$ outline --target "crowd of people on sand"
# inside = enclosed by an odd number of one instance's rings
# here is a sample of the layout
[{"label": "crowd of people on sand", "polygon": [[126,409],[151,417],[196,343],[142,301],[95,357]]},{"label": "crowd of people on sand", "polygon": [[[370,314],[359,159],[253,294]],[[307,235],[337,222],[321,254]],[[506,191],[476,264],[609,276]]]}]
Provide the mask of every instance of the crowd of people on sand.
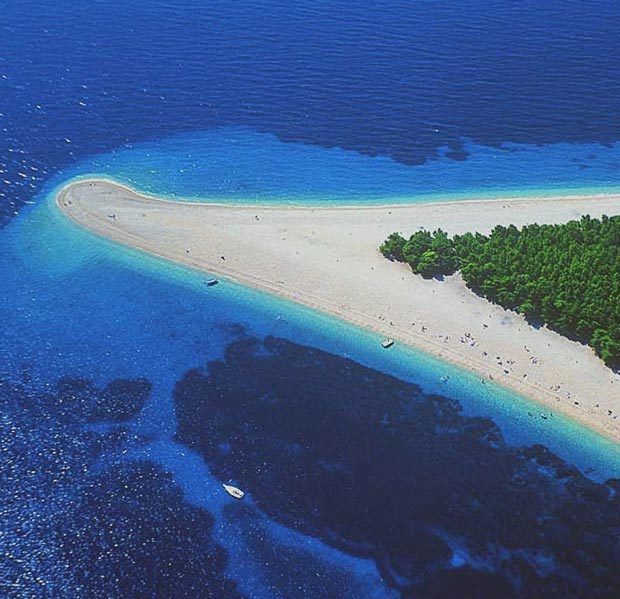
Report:
[{"label": "crowd of people on sand", "polygon": [[[549,385],[549,391],[556,396],[557,402],[563,399],[572,400],[574,405],[579,406],[580,402],[574,398],[572,393],[567,390],[562,391],[563,383]],[[498,355],[495,355],[495,365],[503,369],[504,375],[508,376],[514,372],[516,361],[511,358],[505,359]],[[465,331],[459,338],[459,342],[468,347],[474,348],[478,346],[478,342],[471,332]],[[432,336],[446,344],[450,343],[451,339],[450,335],[439,333]],[[534,355],[530,355],[529,360],[532,366],[540,366],[541,362],[540,358]],[[607,410],[607,416],[615,420],[619,416],[611,410]],[[418,325],[421,332],[426,333],[430,330],[424,325]],[[488,352],[483,350],[481,355],[485,359],[489,357]],[[531,353],[531,349],[525,344],[524,349],[527,353]],[[378,314],[378,319],[382,321],[386,320],[385,316]],[[528,373],[526,372],[522,374],[522,379],[528,379]],[[493,374],[489,372],[488,376],[489,380],[494,380]],[[601,404],[595,404],[593,409],[599,409]],[[442,377],[442,381],[447,381],[450,377]],[[412,328],[416,326],[415,321],[410,323]],[[489,325],[483,324],[483,328],[487,329]],[[485,379],[481,379],[482,384],[486,383]],[[393,326],[393,322],[389,320],[389,324]],[[547,416],[543,417],[546,421]]]},{"label": "crowd of people on sand", "polygon": [[[511,358],[505,359],[498,355],[496,355],[494,360],[496,365],[502,369],[505,375],[513,374],[516,361]],[[469,347],[474,348],[478,346],[478,342],[471,332],[466,331],[459,338],[460,343]],[[556,395],[560,395],[564,383],[549,385],[549,391]],[[439,333],[439,334],[432,335],[443,343],[447,344],[451,342],[451,336]],[[565,390],[562,394],[565,399],[572,400],[574,405],[580,405],[580,402],[574,399],[573,394],[569,391]],[[541,360],[537,356],[531,355],[529,359],[532,365],[537,366],[541,365]],[[424,325],[418,325],[421,332],[426,333],[429,329]],[[612,410],[608,410],[608,417],[617,419],[617,414],[614,414]],[[531,349],[524,344],[524,349],[527,353],[531,353]],[[378,314],[378,319],[382,321],[386,320],[385,316]],[[488,358],[488,352],[483,350],[482,353],[483,358]],[[492,373],[488,373],[488,379],[494,380]],[[528,373],[523,373],[521,378],[525,379],[528,377]],[[416,322],[411,322],[411,327],[416,327]],[[600,404],[595,404],[594,409],[600,408]],[[450,377],[442,377],[442,381],[448,380]],[[557,396],[557,401],[561,401],[562,397]],[[485,384],[485,380],[481,378],[481,382]],[[489,325],[483,325],[486,330]],[[394,325],[392,321],[389,321],[390,325]]]}]

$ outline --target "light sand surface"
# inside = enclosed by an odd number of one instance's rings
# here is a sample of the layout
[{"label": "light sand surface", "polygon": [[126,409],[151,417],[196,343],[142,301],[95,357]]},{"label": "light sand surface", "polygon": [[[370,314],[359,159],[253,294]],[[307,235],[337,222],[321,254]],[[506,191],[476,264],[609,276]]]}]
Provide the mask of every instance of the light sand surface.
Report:
[{"label": "light sand surface", "polygon": [[620,441],[620,377],[607,368],[587,346],[568,340],[547,329],[530,327],[522,316],[495,305],[469,291],[458,275],[439,280],[423,280],[403,264],[388,262],[376,249],[389,233],[397,230],[408,236],[420,228],[441,228],[452,234],[473,231],[488,233],[496,224],[561,223],[588,214],[594,216],[620,214],[620,195],[473,201],[388,206],[330,208],[242,206],[173,202],[145,196],[108,181],[94,179],[70,183],[57,196],[58,207],[78,225],[119,243],[281,296],[336,316],[474,371],[485,382],[491,379],[544,404],[531,416],[539,418],[560,410],[615,440]]}]

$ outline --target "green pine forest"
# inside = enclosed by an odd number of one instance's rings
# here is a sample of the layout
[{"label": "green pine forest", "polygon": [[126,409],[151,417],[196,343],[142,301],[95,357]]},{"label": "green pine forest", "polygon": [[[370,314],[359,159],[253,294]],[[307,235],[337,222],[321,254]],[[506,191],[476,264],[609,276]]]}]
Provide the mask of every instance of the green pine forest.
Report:
[{"label": "green pine forest", "polygon": [[399,233],[392,233],[379,248],[387,259],[407,262],[415,273],[427,277],[452,274],[459,269],[467,285],[477,293],[502,306],[523,313],[532,324],[545,323],[565,336],[588,343],[608,366],[617,369],[620,365],[620,216],[596,218],[585,217],[560,225],[529,225],[519,229],[514,226],[496,226],[488,237],[479,233],[449,236],[440,229],[433,232],[421,230],[406,239]]}]

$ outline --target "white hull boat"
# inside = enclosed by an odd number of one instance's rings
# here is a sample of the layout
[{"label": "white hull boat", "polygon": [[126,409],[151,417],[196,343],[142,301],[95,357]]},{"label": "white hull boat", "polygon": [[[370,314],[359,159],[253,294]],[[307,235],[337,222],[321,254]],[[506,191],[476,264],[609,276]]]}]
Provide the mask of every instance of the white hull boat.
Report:
[{"label": "white hull boat", "polygon": [[222,486],[227,493],[234,498],[239,500],[243,498],[245,494],[242,490],[232,485],[227,484],[223,484]]}]

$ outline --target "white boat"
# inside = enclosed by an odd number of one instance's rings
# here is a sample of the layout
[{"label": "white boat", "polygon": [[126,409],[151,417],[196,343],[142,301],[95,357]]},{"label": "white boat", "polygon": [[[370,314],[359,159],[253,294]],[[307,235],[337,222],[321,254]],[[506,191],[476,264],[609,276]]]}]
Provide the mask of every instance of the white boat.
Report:
[{"label": "white boat", "polygon": [[208,286],[213,286],[218,284],[219,282],[219,280],[214,278],[206,280],[203,282]]},{"label": "white boat", "polygon": [[224,483],[222,486],[227,493],[234,498],[239,500],[243,498],[245,494],[242,490],[234,486],[227,484]]},{"label": "white boat", "polygon": [[387,338],[389,339],[385,339],[381,344],[384,349],[390,348],[394,343],[394,341],[395,340]]}]

